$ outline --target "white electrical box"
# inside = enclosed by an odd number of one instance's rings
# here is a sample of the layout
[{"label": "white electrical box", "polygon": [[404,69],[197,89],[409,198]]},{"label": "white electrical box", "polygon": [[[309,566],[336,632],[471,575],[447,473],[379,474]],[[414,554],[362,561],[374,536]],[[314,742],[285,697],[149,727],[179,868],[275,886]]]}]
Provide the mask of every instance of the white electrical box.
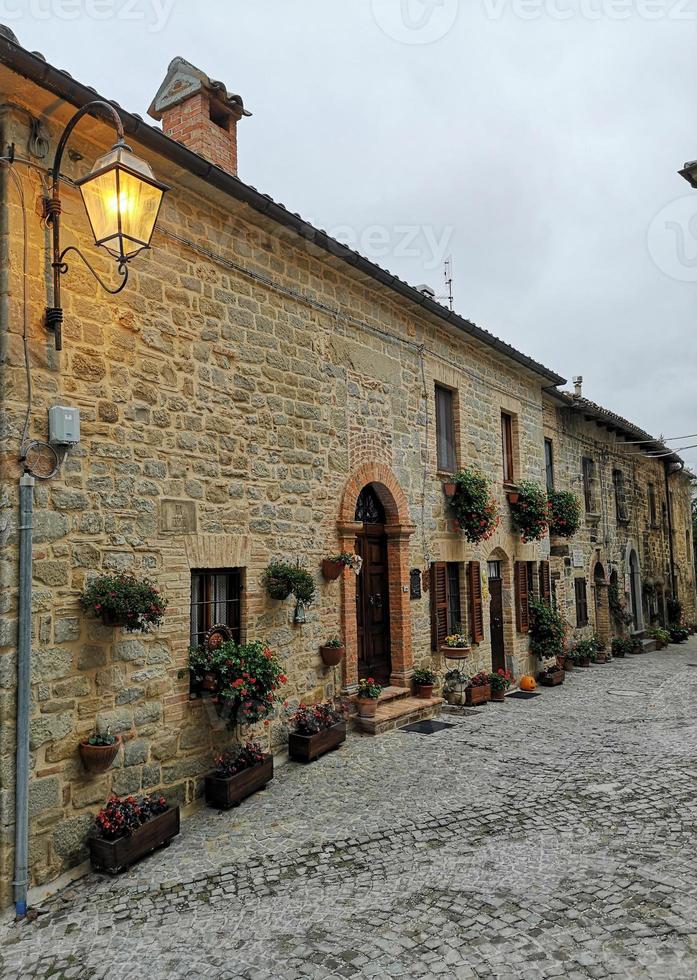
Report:
[{"label": "white electrical box", "polygon": [[74,445],[80,443],[80,415],[78,407],[52,406],[49,410],[49,442],[58,445]]}]

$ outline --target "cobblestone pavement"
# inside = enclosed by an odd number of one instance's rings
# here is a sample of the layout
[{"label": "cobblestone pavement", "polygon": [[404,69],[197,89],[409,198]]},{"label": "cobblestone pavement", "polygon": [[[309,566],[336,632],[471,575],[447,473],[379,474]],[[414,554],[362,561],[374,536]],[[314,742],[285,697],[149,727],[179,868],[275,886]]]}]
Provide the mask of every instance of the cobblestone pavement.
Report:
[{"label": "cobblestone pavement", "polygon": [[0,924],[0,977],[11,978],[276,978],[446,977],[463,978],[693,978],[697,976],[697,718],[697,641],[570,674],[565,684],[530,700],[509,699],[463,715],[444,716],[454,727],[430,736],[399,732],[374,739],[357,736],[315,764],[282,766],[267,789],[226,814],[203,809],[184,823],[180,838],[117,879],[88,875],[44,904],[49,913],[33,924]]}]

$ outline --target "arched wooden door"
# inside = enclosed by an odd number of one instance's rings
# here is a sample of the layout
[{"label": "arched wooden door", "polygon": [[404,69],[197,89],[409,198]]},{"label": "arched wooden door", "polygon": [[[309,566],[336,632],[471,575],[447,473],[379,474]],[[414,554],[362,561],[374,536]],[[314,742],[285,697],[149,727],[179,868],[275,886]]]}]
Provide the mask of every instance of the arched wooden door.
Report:
[{"label": "arched wooden door", "polygon": [[355,550],[363,559],[363,568],[357,579],[356,598],[356,611],[359,678],[371,677],[385,685],[389,684],[391,670],[389,604],[389,573],[384,509],[373,487],[369,484],[361,491],[356,506],[355,521],[364,525],[356,537]]}]

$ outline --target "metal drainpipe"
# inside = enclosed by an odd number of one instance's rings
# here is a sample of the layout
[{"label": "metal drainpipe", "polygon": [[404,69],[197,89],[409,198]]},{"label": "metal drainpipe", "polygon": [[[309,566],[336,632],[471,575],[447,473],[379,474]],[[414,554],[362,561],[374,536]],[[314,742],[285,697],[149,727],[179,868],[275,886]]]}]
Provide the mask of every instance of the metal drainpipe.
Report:
[{"label": "metal drainpipe", "polygon": [[20,480],[19,571],[18,620],[17,707],[16,741],[15,812],[15,860],[14,884],[16,915],[23,918],[27,912],[28,870],[28,791],[29,769],[29,731],[31,652],[32,569],[33,519],[33,503],[34,477],[26,472]]}]

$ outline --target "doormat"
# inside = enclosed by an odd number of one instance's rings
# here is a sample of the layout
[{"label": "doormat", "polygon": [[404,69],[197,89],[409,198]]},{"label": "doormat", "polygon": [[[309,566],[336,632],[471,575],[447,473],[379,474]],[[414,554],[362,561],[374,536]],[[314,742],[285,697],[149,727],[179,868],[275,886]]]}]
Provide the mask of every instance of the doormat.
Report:
[{"label": "doormat", "polygon": [[527,699],[536,697],[541,696],[541,692],[514,691],[516,692],[511,693],[506,696],[508,698],[512,698]]},{"label": "doormat", "polygon": [[447,728],[454,727],[452,723],[447,723],[430,719],[425,719],[398,729],[405,732],[413,732],[421,734],[432,734]]}]

